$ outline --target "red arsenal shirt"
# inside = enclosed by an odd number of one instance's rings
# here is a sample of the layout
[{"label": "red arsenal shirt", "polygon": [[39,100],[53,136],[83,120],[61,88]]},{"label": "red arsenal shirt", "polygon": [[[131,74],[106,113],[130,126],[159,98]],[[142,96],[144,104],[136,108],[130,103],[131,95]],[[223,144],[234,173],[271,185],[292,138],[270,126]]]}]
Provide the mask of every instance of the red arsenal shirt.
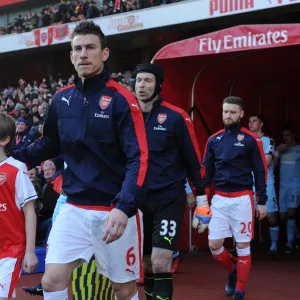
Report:
[{"label": "red arsenal shirt", "polygon": [[24,163],[23,163],[10,157],[0,162],[0,242],[0,258],[10,257],[17,258],[24,258],[26,243],[25,226],[25,220],[22,208],[26,203],[37,198],[36,192],[27,172],[27,169]]}]

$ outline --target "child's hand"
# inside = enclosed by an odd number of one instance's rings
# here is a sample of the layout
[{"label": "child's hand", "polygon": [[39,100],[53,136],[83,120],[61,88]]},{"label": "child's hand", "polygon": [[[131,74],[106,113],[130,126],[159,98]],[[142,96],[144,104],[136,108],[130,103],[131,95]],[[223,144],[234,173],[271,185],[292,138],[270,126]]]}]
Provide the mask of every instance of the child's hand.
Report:
[{"label": "child's hand", "polygon": [[39,262],[37,257],[35,253],[25,253],[25,256],[23,262],[23,269],[25,273],[32,273],[38,265]]}]

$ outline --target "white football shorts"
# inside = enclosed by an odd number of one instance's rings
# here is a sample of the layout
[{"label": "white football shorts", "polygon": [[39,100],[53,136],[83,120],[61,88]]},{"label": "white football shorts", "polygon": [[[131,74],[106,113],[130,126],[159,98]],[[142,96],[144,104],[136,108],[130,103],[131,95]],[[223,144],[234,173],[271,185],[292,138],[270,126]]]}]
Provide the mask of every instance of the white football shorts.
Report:
[{"label": "white football shorts", "polygon": [[16,296],[16,294],[15,289],[18,283],[21,274],[22,264],[22,259],[8,257],[10,258],[1,258],[0,261],[0,298],[8,298],[8,299],[17,297]]},{"label": "white football shorts", "polygon": [[218,192],[213,196],[210,209],[212,214],[212,218],[209,225],[209,240],[223,239],[234,236],[236,242],[245,243],[251,241],[254,236],[254,210],[253,191],[243,191],[239,192],[228,193]]},{"label": "white football shorts", "polygon": [[69,204],[64,204],[61,208],[56,220],[54,223],[49,236],[47,249],[46,264],[64,264],[79,260],[89,262],[94,253],[97,264],[97,271],[111,280],[116,283],[124,283],[138,279],[140,275],[140,269],[142,266],[142,256],[143,232],[142,215],[140,211],[133,217],[129,218],[124,234],[117,240],[107,245],[102,239],[104,232],[104,227],[105,221],[110,211],[90,210],[82,208]]}]

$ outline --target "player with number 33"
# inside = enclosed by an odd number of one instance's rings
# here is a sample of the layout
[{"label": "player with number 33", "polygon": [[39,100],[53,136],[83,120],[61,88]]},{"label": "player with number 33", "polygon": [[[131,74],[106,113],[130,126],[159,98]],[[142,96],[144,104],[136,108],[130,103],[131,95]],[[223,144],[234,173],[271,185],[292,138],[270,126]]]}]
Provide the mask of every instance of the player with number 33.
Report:
[{"label": "player with number 33", "polygon": [[148,191],[144,200],[139,207],[143,211],[144,227],[144,287],[147,300],[158,299],[172,299],[173,289],[171,270],[173,252],[178,250],[180,231],[186,207],[185,181],[187,176],[196,188],[196,194],[206,200],[204,182],[201,176],[201,158],[193,124],[188,114],[181,109],[166,102],[160,94],[164,77],[163,69],[158,65],[152,64],[143,64],[136,67],[135,93],[144,116],[149,150],[149,162],[147,178]]}]

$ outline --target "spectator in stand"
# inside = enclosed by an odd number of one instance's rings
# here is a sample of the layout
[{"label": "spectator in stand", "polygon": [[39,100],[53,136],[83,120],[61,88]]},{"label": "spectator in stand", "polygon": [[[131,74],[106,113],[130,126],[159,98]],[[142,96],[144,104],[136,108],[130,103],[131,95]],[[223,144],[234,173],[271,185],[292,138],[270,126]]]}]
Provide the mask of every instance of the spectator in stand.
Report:
[{"label": "spectator in stand", "polygon": [[97,7],[97,5],[95,1],[92,1],[89,6],[87,12],[87,17],[88,19],[92,19],[95,18],[100,17],[100,11]]},{"label": "spectator in stand", "polygon": [[42,124],[42,120],[39,114],[37,113],[36,113],[32,115],[33,120],[33,124],[31,128],[30,129],[30,135],[34,137],[34,140],[38,139],[41,136],[40,127]]},{"label": "spectator in stand", "polygon": [[83,1],[76,1],[75,12],[74,10],[75,15],[79,17],[80,16],[81,16],[85,15],[85,10],[84,6]]},{"label": "spectator in stand", "polygon": [[44,163],[43,167],[44,177],[47,183],[43,187],[42,198],[42,202],[43,206],[38,217],[37,241],[41,241],[42,245],[46,245],[48,238],[52,225],[52,217],[56,204],[57,200],[59,196],[62,191],[62,176],[60,172],[56,171],[56,167],[53,162],[48,160]]},{"label": "spectator in stand", "polygon": [[44,103],[42,104],[38,107],[38,112],[41,119],[43,121],[45,120],[46,112],[47,114],[48,105]]},{"label": "spectator in stand", "polygon": [[31,90],[32,90],[32,86],[28,83],[24,90],[25,92],[25,94],[30,94]]},{"label": "spectator in stand", "polygon": [[59,12],[62,17],[65,13],[66,15],[67,9],[67,5],[65,0],[62,0],[60,5],[59,6]]},{"label": "spectator in stand", "polygon": [[63,78],[59,78],[57,86],[59,88],[63,88],[64,87],[64,83],[62,79]]},{"label": "spectator in stand", "polygon": [[31,109],[31,113],[33,114],[38,113],[38,106],[37,105],[33,105]]},{"label": "spectator in stand", "polygon": [[48,89],[47,79],[45,78],[43,78],[43,80],[41,84],[40,85],[39,89]]},{"label": "spectator in stand", "polygon": [[34,12],[33,11],[30,22],[31,24],[31,30],[36,29],[38,24],[38,17],[36,13]]},{"label": "spectator in stand", "polygon": [[29,112],[31,112],[32,106],[32,102],[30,98],[28,99],[26,99],[25,104],[26,109],[27,108]]},{"label": "spectator in stand", "polygon": [[52,22],[52,20],[50,14],[49,9],[46,9],[43,16],[43,26],[46,27],[50,26]]},{"label": "spectator in stand", "polygon": [[[19,103],[16,104],[15,107],[13,114],[17,117],[21,116],[20,115],[21,110],[25,108],[25,106],[19,102]],[[19,100],[20,102],[20,99]]]},{"label": "spectator in stand", "polygon": [[30,179],[34,187],[38,197],[35,201],[35,207],[36,215],[38,216],[42,207],[41,201],[42,195],[41,179],[37,176],[37,170],[38,169],[34,168],[30,170],[29,169],[28,174]]},{"label": "spectator in stand", "polygon": [[22,118],[18,118],[16,124],[16,136],[12,146],[12,149],[15,150],[23,148],[25,148],[29,145],[34,141],[34,139],[29,133],[28,124],[26,120]]},{"label": "spectator in stand", "polygon": [[126,9],[126,11],[131,11],[136,10],[137,6],[137,1],[135,0],[123,0],[123,4],[125,5]]},{"label": "spectator in stand", "polygon": [[22,118],[27,121],[28,126],[30,129],[33,124],[33,118],[30,114],[29,116],[29,112],[28,108],[24,107],[20,110],[20,118]]},{"label": "spectator in stand", "polygon": [[13,114],[14,108],[15,108],[15,104],[13,100],[10,98],[8,98],[7,103],[7,112],[9,115]]},{"label": "spectator in stand", "polygon": [[64,24],[72,22],[71,17],[71,16],[70,12],[67,12],[64,16],[63,14],[62,20],[62,24]]},{"label": "spectator in stand", "polygon": [[103,9],[100,13],[100,16],[107,16],[113,14],[114,10],[114,9],[111,2],[109,3],[105,3],[103,7]]},{"label": "spectator in stand", "polygon": [[6,111],[6,105],[1,102],[0,108],[0,112],[2,112]]}]

